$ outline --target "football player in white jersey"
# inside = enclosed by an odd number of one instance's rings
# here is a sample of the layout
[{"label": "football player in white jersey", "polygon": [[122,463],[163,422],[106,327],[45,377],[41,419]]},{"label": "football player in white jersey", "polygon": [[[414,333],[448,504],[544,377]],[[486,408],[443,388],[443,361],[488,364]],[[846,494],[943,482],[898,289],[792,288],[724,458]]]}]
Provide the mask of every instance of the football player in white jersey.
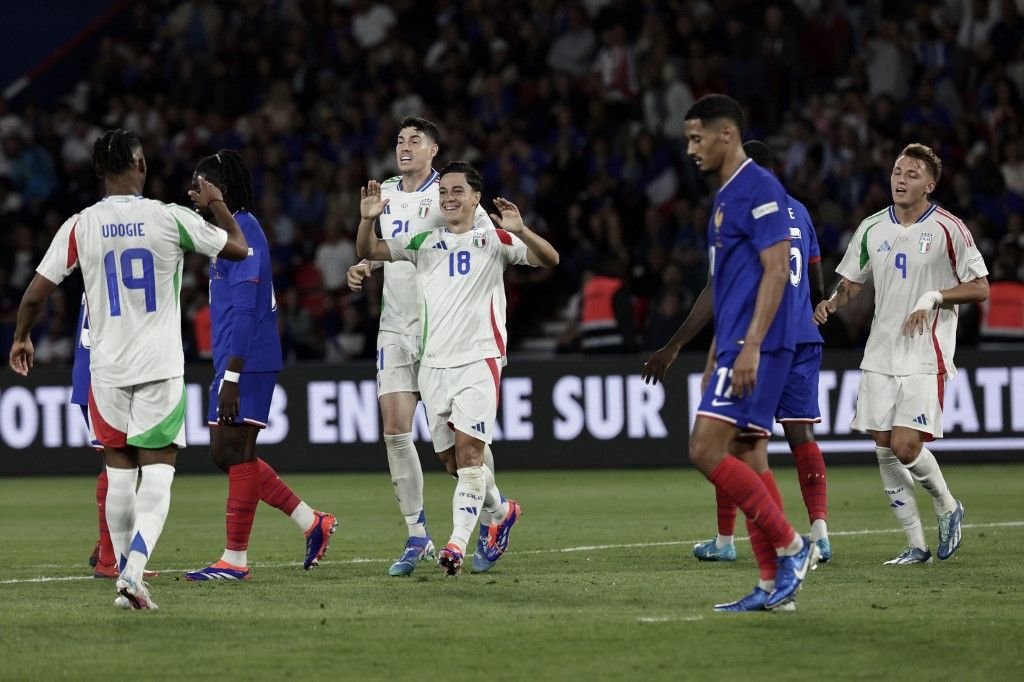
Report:
[{"label": "football player in white jersey", "polygon": [[853,428],[869,432],[874,439],[884,490],[906,533],[909,545],[887,564],[930,563],[932,556],[924,537],[914,493],[915,480],[932,495],[939,526],[938,559],[948,559],[960,546],[964,506],[951,495],[937,462],[924,443],[942,437],[942,409],[944,382],[953,372],[958,304],[985,301],[989,292],[985,262],[965,224],[930,200],[941,173],[941,161],[932,149],[916,142],[902,150],[890,174],[893,205],[865,219],[858,227],[836,272],[841,277],[831,298],[817,305],[814,318],[819,325],[858,294],[869,275],[874,275],[875,313],[861,366],[862,373]]},{"label": "football player in white jersey", "polygon": [[[418,377],[420,360],[419,286],[414,265],[408,262],[371,262],[365,260],[349,268],[348,283],[352,290],[359,291],[373,270],[383,265],[384,277],[376,360],[379,403],[393,489],[408,530],[408,537],[402,553],[389,569],[391,576],[410,575],[421,560],[433,555],[434,547],[428,531],[424,509],[422,468],[412,435],[413,419],[419,399]],[[381,183],[381,196],[389,201],[378,220],[382,238],[396,238],[442,227],[444,223],[438,197],[439,174],[431,166],[439,150],[440,134],[436,124],[419,117],[407,117],[400,123],[395,146],[396,164],[401,174]],[[491,523],[490,512],[485,508],[481,513],[480,535],[473,561],[474,571],[486,571],[492,564],[483,555]],[[478,206],[473,226],[488,230],[494,228],[485,210]],[[485,465],[494,473],[494,460],[489,447],[484,448]]]},{"label": "football player in white jersey", "polygon": [[112,130],[100,137],[93,147],[93,165],[105,188],[106,198],[68,219],[60,228],[22,299],[10,360],[11,368],[25,376],[32,367],[34,352],[30,334],[54,288],[77,268],[81,267],[88,307],[91,343],[89,412],[95,436],[103,446],[108,478],[106,513],[112,542],[120,566],[115,604],[123,608],[156,609],[143,580],[144,569],[161,533],[168,510],[177,449],[184,446],[185,383],[181,335],[180,284],[185,250],[239,261],[247,256],[248,244],[217,188],[201,178],[198,189],[190,193],[196,204],[210,209],[220,229],[205,222],[194,210],[141,197],[147,170],[140,139],[133,131]]},{"label": "football player in white jersey", "polygon": [[453,499],[453,534],[437,558],[448,575],[459,575],[466,548],[483,506],[492,509],[492,522],[485,548],[486,558],[493,563],[507,549],[509,532],[521,513],[518,502],[501,498],[491,470],[484,465],[483,450],[491,441],[506,343],[503,271],[510,264],[552,267],[558,263],[558,254],[548,242],[525,227],[516,205],[501,198],[494,199],[502,217],[491,216],[503,228],[490,231],[474,225],[474,216],[479,206],[484,180],[468,162],[450,162],[440,172],[439,199],[446,226],[386,239],[375,238],[372,225],[390,204],[375,181],[361,189],[361,217],[356,248],[362,258],[386,261],[406,260],[415,264],[422,295],[419,388],[426,408],[435,451],[458,481]]}]

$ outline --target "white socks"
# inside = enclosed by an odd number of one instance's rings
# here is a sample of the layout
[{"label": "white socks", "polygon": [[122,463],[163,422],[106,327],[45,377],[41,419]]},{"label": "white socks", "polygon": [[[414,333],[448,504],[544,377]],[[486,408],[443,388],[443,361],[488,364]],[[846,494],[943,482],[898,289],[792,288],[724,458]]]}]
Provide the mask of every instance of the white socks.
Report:
[{"label": "white socks", "polygon": [[423,537],[427,535],[423,510],[423,476],[421,464],[411,433],[384,435],[393,488],[401,512],[407,525],[409,537]]},{"label": "white socks", "polygon": [[823,519],[818,519],[812,522],[810,530],[810,535],[812,542],[816,542],[819,540],[827,537],[827,522]]},{"label": "white socks", "polygon": [[776,554],[779,556],[793,556],[799,553],[803,549],[804,545],[803,539],[800,534],[794,531],[793,537],[788,545],[784,547],[776,547]]},{"label": "white socks", "polygon": [[127,469],[114,468],[106,467],[108,483],[105,512],[116,563],[119,570],[123,569],[128,556],[132,535],[138,468]]},{"label": "white socks", "polygon": [[934,507],[937,516],[954,511],[956,507],[956,501],[950,493],[935,457],[926,447],[922,447],[918,457],[906,467],[910,474],[933,498]]},{"label": "white socks", "polygon": [[486,479],[487,467],[481,466],[458,468],[458,480],[453,498],[453,530],[450,542],[457,544],[464,552],[478,520],[485,498],[487,486]]},{"label": "white socks", "polygon": [[229,550],[225,549],[221,559],[223,561],[234,566],[241,567],[247,567],[247,550]]},{"label": "white socks", "polygon": [[306,503],[302,500],[289,516],[305,534],[312,526],[315,520],[314,510]]},{"label": "white socks", "polygon": [[494,473],[494,460],[489,445],[485,444],[483,453],[486,484],[486,491],[483,509],[480,516],[480,526],[489,526],[503,522],[508,513],[508,503],[502,497],[496,485]]},{"label": "white socks", "polygon": [[716,536],[715,542],[716,548],[722,548],[734,544],[734,536],[732,535],[725,536],[720,534]]},{"label": "white socks", "polygon": [[147,561],[154,550],[163,528],[169,508],[172,484],[175,470],[173,466],[165,464],[151,464],[141,467],[142,478],[135,500],[135,523],[127,563],[123,571],[126,576],[131,576],[141,581]]},{"label": "white socks", "polygon": [[924,535],[915,495],[914,480],[909,470],[896,457],[890,448],[876,446],[875,450],[884,490],[889,500],[889,504],[905,531],[909,546],[927,551],[927,545]]}]

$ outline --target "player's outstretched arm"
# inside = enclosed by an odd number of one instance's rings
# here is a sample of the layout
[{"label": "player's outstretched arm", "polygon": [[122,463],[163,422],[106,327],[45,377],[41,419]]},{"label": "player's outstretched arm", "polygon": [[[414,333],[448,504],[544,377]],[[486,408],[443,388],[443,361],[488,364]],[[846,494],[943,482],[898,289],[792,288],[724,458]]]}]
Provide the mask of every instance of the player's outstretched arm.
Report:
[{"label": "player's outstretched arm", "polygon": [[500,215],[490,214],[492,221],[500,228],[519,237],[528,248],[527,257],[530,266],[553,267],[559,263],[559,255],[552,245],[542,237],[531,231],[524,223],[518,207],[510,201],[501,197],[495,197],[494,202],[495,207],[500,211]]},{"label": "player's outstretched arm", "polygon": [[379,182],[370,180],[365,187],[360,188],[360,212],[361,218],[357,233],[356,246],[358,257],[373,261],[393,261],[390,249],[385,241],[377,237],[374,231],[374,223],[383,212],[389,202],[387,198],[382,199]]},{"label": "player's outstretched arm", "polygon": [[692,340],[713,318],[713,305],[711,284],[710,279],[705,287],[698,296],[689,314],[666,345],[652,354],[644,365],[641,375],[646,383],[664,382],[668,369],[673,363],[684,346]]},{"label": "player's outstretched arm", "polygon": [[249,248],[245,237],[223,198],[221,190],[202,176],[197,176],[196,180],[198,187],[189,190],[188,194],[196,206],[213,214],[217,226],[227,232],[228,239],[218,255],[229,260],[241,260],[247,257]]},{"label": "player's outstretched arm", "polygon": [[928,322],[928,314],[933,310],[941,306],[951,306],[957,304],[980,302],[986,300],[989,295],[989,285],[987,277],[980,277],[973,280],[961,283],[949,289],[938,291],[930,291],[920,296],[913,311],[905,323],[902,333],[907,336],[920,335],[927,332]]},{"label": "player's outstretched arm", "polygon": [[15,372],[23,376],[27,376],[34,363],[34,348],[30,334],[38,320],[50,295],[58,285],[37,273],[31,281],[24,294],[17,314],[16,327],[12,346],[9,358],[9,364]]},{"label": "player's outstretched arm", "polygon": [[832,313],[849,303],[863,288],[863,284],[854,282],[842,276],[834,289],[833,293],[829,299],[820,302],[816,305],[813,317],[814,322],[819,325],[824,324]]}]

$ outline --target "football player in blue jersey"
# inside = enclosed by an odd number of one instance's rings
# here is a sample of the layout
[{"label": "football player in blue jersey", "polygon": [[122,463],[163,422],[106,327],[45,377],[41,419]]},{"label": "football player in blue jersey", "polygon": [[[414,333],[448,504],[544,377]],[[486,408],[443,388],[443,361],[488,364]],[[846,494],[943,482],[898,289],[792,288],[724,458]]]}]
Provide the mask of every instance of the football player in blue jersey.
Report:
[{"label": "football player in blue jersey", "polygon": [[210,266],[210,305],[215,378],[211,385],[208,421],[211,431],[211,454],[214,463],[229,475],[229,489],[226,513],[227,546],[220,560],[209,566],[186,574],[187,580],[248,580],[251,576],[247,559],[247,548],[257,505],[261,499],[289,516],[306,535],[306,553],[303,564],[306,570],[319,563],[338,524],[334,515],[317,511],[299,499],[266,462],[256,456],[255,448],[259,431],[267,426],[278,372],[282,366],[282,354],[277,324],[270,255],[266,235],[250,210],[254,202],[251,177],[243,157],[237,151],[223,150],[199,162],[193,177],[203,177],[221,189],[225,202],[249,241],[248,257],[235,263],[213,257]]},{"label": "football player in blue jersey", "polygon": [[809,538],[797,534],[782,512],[781,498],[762,450],[749,446],[749,440],[737,440],[741,434],[770,435],[771,427],[792,362],[796,342],[791,307],[783,304],[783,295],[790,278],[790,234],[785,191],[775,177],[748,158],[740,142],[744,118],[738,102],[724,95],[714,94],[699,99],[686,114],[684,124],[688,153],[702,172],[712,175],[718,184],[708,228],[710,274],[716,337],[716,367],[704,393],[690,437],[690,461],[707,477],[721,497],[730,499],[746,513],[756,555],[775,558],[776,570],[771,580],[763,576],[752,593],[738,601],[715,606],[720,610],[794,609],[795,595],[808,571],[817,561],[818,548]]},{"label": "football player in blue jersey", "polygon": [[[811,526],[811,539],[818,545],[820,553],[819,563],[827,562],[833,555],[827,533],[827,492],[824,460],[814,437],[812,424],[820,421],[818,402],[818,383],[823,341],[811,317],[812,305],[823,299],[823,278],[820,263],[820,253],[814,228],[806,208],[794,198],[788,197],[787,217],[791,224],[790,281],[783,304],[793,305],[793,322],[798,328],[794,361],[774,418],[782,425],[795,460],[799,483]],[[644,366],[643,375],[647,381],[663,381],[666,373],[682,348],[713,319],[710,283],[701,293],[687,318],[667,345],[655,352]],[[736,555],[733,539],[737,507],[730,499],[717,498],[718,537],[694,546],[693,554],[702,561],[735,561]],[[761,167],[771,169],[774,164],[774,151],[761,141],[749,141],[743,145],[744,152]],[[715,369],[715,352],[709,352],[703,385],[707,386]],[[755,447],[767,449],[767,439],[754,440]],[[770,564],[761,568],[763,573],[771,573]]]}]

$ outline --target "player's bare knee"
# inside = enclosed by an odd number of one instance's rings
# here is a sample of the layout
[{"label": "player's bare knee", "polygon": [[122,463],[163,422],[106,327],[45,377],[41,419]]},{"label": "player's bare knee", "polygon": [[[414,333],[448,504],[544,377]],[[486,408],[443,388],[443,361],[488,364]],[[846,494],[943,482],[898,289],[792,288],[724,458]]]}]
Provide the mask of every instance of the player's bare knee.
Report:
[{"label": "player's bare knee", "polygon": [[786,422],[783,427],[786,439],[791,450],[802,445],[813,441],[814,437],[812,425],[807,423],[793,422]]},{"label": "player's bare knee", "polygon": [[892,451],[899,461],[905,465],[914,462],[922,449],[922,442],[912,439],[893,439],[891,446]]}]

